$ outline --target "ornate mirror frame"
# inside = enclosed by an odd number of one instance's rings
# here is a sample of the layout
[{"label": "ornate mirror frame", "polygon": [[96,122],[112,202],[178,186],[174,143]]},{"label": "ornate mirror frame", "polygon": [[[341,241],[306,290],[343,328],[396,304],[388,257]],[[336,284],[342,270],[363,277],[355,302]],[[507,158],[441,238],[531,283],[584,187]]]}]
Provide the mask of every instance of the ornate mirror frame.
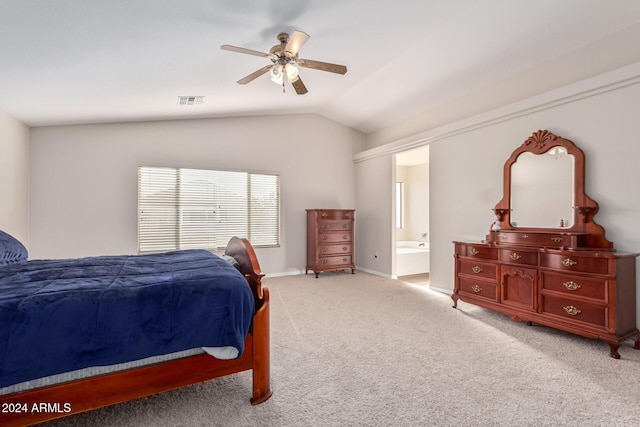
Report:
[{"label": "ornate mirror frame", "polygon": [[[606,239],[604,228],[595,223],[593,218],[599,210],[598,203],[585,194],[585,157],[583,151],[576,146],[572,141],[562,138],[546,130],[539,130],[526,139],[523,144],[514,151],[504,165],[503,174],[503,198],[495,205],[494,212],[501,231],[508,233],[549,233],[567,235],[573,235],[579,238],[580,246],[587,248],[612,248],[613,244]],[[570,227],[552,228],[512,227],[511,219],[511,173],[512,167],[522,153],[530,153],[540,155],[547,152],[554,147],[563,147],[569,155],[574,155],[574,193],[573,220]],[[499,243],[500,239],[495,237],[496,230],[490,232],[486,239],[490,242]]]}]

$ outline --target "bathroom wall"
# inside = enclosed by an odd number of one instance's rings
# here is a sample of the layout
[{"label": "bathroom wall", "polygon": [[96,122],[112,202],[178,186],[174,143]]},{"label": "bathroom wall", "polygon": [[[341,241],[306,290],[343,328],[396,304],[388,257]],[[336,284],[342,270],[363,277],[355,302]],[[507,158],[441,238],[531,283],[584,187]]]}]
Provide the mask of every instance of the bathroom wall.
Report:
[{"label": "bathroom wall", "polygon": [[418,165],[404,166],[397,166],[396,175],[396,181],[404,182],[405,203],[404,220],[404,228],[396,230],[396,240],[401,241],[405,240],[416,241],[423,240],[428,241],[428,237],[422,238],[422,233],[428,233],[429,229],[429,165],[427,163]]}]

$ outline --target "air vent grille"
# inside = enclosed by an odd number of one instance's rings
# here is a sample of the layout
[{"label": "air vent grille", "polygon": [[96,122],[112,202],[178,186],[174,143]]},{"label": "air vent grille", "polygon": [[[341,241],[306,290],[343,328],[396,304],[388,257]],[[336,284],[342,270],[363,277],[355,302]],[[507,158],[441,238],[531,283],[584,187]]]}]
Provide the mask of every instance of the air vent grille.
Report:
[{"label": "air vent grille", "polygon": [[198,105],[203,104],[203,100],[204,96],[179,96],[178,99],[178,105],[181,106]]}]

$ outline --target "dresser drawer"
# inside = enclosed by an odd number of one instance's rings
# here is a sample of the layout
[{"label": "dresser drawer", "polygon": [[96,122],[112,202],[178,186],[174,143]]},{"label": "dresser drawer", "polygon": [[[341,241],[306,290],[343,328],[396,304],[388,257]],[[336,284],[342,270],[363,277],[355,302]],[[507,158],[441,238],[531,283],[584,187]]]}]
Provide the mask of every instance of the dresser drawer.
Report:
[{"label": "dresser drawer", "polygon": [[352,257],[349,253],[344,255],[336,256],[319,257],[316,261],[318,267],[321,271],[323,267],[332,267],[344,265],[349,267],[352,263]]},{"label": "dresser drawer", "polygon": [[459,273],[477,277],[489,279],[493,280],[497,280],[497,272],[498,268],[497,264],[490,263],[484,262],[480,262],[473,260],[464,260],[460,259],[462,260],[458,260],[459,264]]},{"label": "dresser drawer", "polygon": [[568,298],[562,298],[546,295],[542,295],[542,312],[546,314],[551,314],[575,321],[579,321],[591,324],[602,328],[606,327],[606,321],[607,305],[595,303],[589,303],[581,301],[575,301]]},{"label": "dresser drawer", "polygon": [[594,279],[576,275],[555,273],[547,271],[541,272],[542,280],[542,289],[565,294],[569,297],[574,296],[580,296],[605,301],[608,290],[608,281],[604,279]]},{"label": "dresser drawer", "polygon": [[497,232],[497,242],[501,244],[514,244],[547,247],[575,247],[582,246],[584,242],[584,236],[579,234],[542,233],[537,232],[507,231]]},{"label": "dresser drawer", "polygon": [[478,297],[485,298],[496,303],[497,299],[497,284],[493,282],[478,280],[474,280],[470,278],[460,277],[458,278],[459,292],[469,294]]},{"label": "dresser drawer", "polygon": [[556,269],[562,271],[570,271],[605,274],[609,273],[609,261],[607,258],[575,256],[571,254],[551,254],[545,253],[540,255],[540,266],[543,267]]},{"label": "dresser drawer", "polygon": [[455,244],[455,250],[457,255],[476,258],[498,260],[498,250],[493,247],[489,247],[485,245],[477,244],[479,245],[465,244]]},{"label": "dresser drawer", "polygon": [[319,220],[339,220],[354,219],[354,212],[347,210],[319,210],[317,213]]},{"label": "dresser drawer", "polygon": [[326,244],[337,243],[341,243],[352,242],[352,233],[348,232],[338,233],[334,232],[330,233],[320,234],[318,238],[320,245]]},{"label": "dresser drawer", "polygon": [[537,266],[538,262],[538,252],[530,252],[514,249],[500,249],[500,262]]},{"label": "dresser drawer", "polygon": [[348,231],[353,229],[353,221],[318,221],[318,229],[320,233],[334,231]]},{"label": "dresser drawer", "polygon": [[352,246],[351,242],[346,244],[335,245],[324,245],[320,246],[318,251],[320,256],[321,256],[346,253],[351,254],[352,252]]}]

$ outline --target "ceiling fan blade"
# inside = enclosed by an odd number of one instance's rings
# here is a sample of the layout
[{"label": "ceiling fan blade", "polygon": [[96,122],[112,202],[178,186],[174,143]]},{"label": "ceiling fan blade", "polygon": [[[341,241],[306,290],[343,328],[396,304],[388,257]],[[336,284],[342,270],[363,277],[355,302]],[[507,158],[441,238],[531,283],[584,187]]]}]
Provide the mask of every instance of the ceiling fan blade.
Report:
[{"label": "ceiling fan blade", "polygon": [[258,77],[268,72],[273,66],[274,65],[267,65],[243,78],[237,81],[238,84],[246,84],[252,81]]},{"label": "ceiling fan blade", "polygon": [[348,71],[346,66],[318,61],[306,59],[297,59],[297,64],[303,67],[340,74],[344,74]]},{"label": "ceiling fan blade", "polygon": [[300,49],[306,42],[310,37],[309,35],[301,31],[294,30],[287,43],[285,47],[284,46],[284,51],[289,53],[293,56],[297,55]]},{"label": "ceiling fan blade", "polygon": [[307,93],[308,91],[306,87],[300,78],[301,77],[298,77],[291,83],[295,90],[298,95],[302,95]]},{"label": "ceiling fan blade", "polygon": [[221,45],[221,49],[224,50],[240,53],[263,57],[270,57],[270,54],[249,49],[230,45]]}]

